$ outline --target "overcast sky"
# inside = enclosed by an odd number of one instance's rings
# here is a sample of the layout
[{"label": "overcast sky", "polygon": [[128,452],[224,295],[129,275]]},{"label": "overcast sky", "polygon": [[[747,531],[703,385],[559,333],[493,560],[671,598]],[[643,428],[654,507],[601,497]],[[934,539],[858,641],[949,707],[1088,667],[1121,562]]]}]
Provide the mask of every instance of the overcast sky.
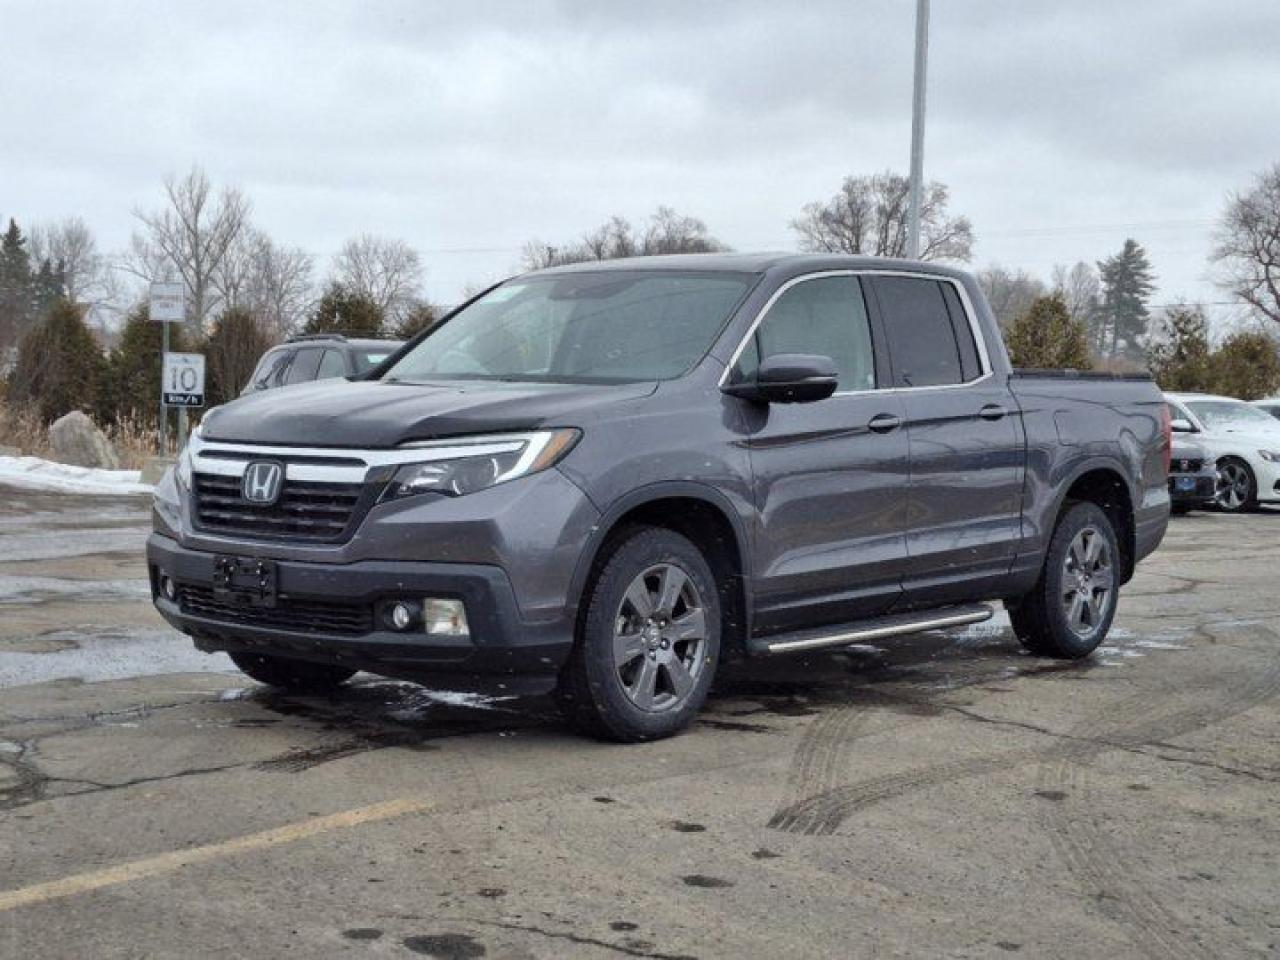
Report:
[{"label": "overcast sky", "polygon": [[[450,303],[467,287],[513,272],[526,240],[570,241],[616,212],[640,222],[660,203],[703,218],[715,235],[739,250],[795,248],[788,222],[807,201],[832,196],[844,174],[908,168],[914,1],[759,2],[350,2],[110,3],[0,0],[0,214],[24,224],[79,213],[109,250],[123,247],[133,226],[131,209],[157,205],[164,174],[201,163],[215,182],[240,184],[253,200],[256,222],[278,240],[316,252],[321,269],[346,236],[365,231],[405,238],[423,254],[428,297]],[[1266,0],[933,0],[926,175],[950,185],[953,209],[972,218],[977,238],[974,267],[996,262],[1047,276],[1054,263],[1104,258],[1131,234],[1147,246],[1160,282],[1156,299],[1224,299],[1205,279],[1214,222],[1227,195],[1280,156],[1280,1]]]}]

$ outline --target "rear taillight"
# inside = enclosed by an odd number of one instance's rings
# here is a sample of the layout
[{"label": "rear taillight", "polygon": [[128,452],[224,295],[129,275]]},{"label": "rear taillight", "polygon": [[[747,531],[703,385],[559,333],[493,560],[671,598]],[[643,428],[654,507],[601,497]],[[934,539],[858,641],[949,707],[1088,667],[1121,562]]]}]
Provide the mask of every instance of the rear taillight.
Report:
[{"label": "rear taillight", "polygon": [[1161,406],[1161,424],[1163,439],[1163,457],[1166,475],[1170,472],[1172,452],[1172,419],[1170,410],[1167,404]]}]

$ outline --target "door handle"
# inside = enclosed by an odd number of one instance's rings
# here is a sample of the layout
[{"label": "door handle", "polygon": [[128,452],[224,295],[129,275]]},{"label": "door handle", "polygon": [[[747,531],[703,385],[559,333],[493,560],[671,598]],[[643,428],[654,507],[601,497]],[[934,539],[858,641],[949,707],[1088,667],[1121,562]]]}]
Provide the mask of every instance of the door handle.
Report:
[{"label": "door handle", "polygon": [[990,421],[997,421],[1005,417],[1007,413],[1006,409],[1002,406],[998,404],[988,404],[979,410],[979,415],[982,419]]},{"label": "door handle", "polygon": [[902,423],[901,419],[897,416],[889,414],[879,414],[871,419],[867,427],[873,432],[884,434],[896,430]]}]

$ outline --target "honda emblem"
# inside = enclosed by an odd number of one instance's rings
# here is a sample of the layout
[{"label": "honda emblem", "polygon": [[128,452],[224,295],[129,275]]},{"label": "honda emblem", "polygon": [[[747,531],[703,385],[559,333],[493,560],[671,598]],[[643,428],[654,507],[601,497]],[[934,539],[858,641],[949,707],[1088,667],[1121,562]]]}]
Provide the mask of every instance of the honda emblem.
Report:
[{"label": "honda emblem", "polygon": [[251,503],[262,505],[270,505],[277,501],[282,487],[283,469],[281,464],[269,461],[256,461],[248,464],[242,479],[241,492],[243,499]]}]

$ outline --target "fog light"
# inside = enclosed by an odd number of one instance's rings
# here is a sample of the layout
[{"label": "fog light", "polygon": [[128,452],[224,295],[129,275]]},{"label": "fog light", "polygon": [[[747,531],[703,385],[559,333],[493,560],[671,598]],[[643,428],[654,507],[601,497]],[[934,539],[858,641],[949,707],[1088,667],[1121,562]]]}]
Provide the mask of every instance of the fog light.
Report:
[{"label": "fog light", "polygon": [[408,604],[401,602],[393,605],[390,612],[390,619],[394,628],[398,630],[405,630],[412,626],[415,619],[414,612]]},{"label": "fog light", "polygon": [[165,598],[171,602],[176,600],[177,590],[175,582],[166,575],[160,578],[160,591]]},{"label": "fog light", "polygon": [[461,600],[426,598],[423,602],[423,616],[426,633],[430,635],[443,636],[469,636],[469,628],[464,605]]}]

